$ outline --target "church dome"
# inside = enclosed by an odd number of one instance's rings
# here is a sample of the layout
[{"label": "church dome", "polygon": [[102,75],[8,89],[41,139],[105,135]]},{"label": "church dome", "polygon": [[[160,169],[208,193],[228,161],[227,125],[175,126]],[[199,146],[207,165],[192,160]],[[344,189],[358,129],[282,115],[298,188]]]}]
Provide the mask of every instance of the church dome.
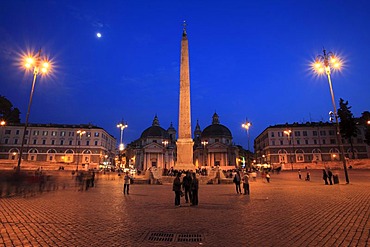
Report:
[{"label": "church dome", "polygon": [[155,116],[152,126],[146,129],[142,132],[141,137],[142,139],[151,138],[158,138],[168,139],[169,137],[169,135],[167,131],[163,128],[159,126],[159,122],[157,116]]},{"label": "church dome", "polygon": [[219,118],[217,114],[215,113],[213,116],[213,120],[212,124],[205,128],[202,132],[201,136],[202,138],[217,137],[221,137],[232,138],[232,135],[230,130],[225,126],[219,123]]},{"label": "church dome", "polygon": [[201,135],[202,138],[213,137],[227,137],[231,138],[232,136],[231,132],[230,131],[226,126],[219,124],[212,124],[204,129]]}]

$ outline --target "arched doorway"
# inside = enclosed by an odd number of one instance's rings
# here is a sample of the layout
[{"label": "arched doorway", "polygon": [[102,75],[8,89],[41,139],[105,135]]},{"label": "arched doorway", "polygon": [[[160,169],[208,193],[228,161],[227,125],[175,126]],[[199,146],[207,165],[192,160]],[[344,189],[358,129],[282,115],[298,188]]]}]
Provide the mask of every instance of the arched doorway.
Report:
[{"label": "arched doorway", "polygon": [[303,163],[305,160],[304,155],[304,151],[301,149],[299,149],[295,151],[296,158],[296,162],[299,163]]},{"label": "arched doorway", "polygon": [[330,152],[330,160],[333,161],[339,161],[340,159],[340,157],[339,150],[335,148],[336,149],[331,148],[333,149],[330,149],[329,154]]},{"label": "arched doorway", "polygon": [[322,161],[322,157],[321,150],[316,148],[312,150],[312,161],[318,163],[316,162],[320,162]]},{"label": "arched doorway", "polygon": [[18,160],[19,150],[17,148],[13,148],[9,150],[8,159],[11,160]]},{"label": "arched doorway", "polygon": [[287,153],[289,153],[284,149],[280,149],[278,152],[279,159],[279,163],[282,164],[284,164],[288,162],[288,157]]},{"label": "arched doorway", "polygon": [[55,157],[57,152],[55,149],[51,149],[47,150],[46,162],[47,161],[52,162],[56,162],[56,161]]},{"label": "arched doorway", "polygon": [[38,151],[36,148],[33,148],[29,150],[28,153],[28,161],[37,161],[37,157]]},{"label": "arched doorway", "polygon": [[74,162],[74,151],[71,149],[67,149],[65,152],[64,158],[64,162],[66,163],[70,163]]}]

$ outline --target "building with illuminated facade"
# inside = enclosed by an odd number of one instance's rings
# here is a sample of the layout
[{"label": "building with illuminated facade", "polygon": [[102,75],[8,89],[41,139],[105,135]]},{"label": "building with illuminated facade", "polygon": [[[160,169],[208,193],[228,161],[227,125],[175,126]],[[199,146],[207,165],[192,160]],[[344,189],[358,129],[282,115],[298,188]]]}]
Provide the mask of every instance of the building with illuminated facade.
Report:
[{"label": "building with illuminated facade", "polygon": [[[171,123],[170,127],[167,130],[161,127],[157,116],[155,116],[151,126],[143,131],[140,138],[127,145],[125,152],[126,163],[128,162],[130,166],[137,168],[139,170],[146,170],[153,167],[157,168],[168,169],[172,168],[176,169],[176,131]],[[240,148],[236,146],[232,143],[232,135],[230,130],[219,122],[219,116],[215,113],[213,116],[212,124],[208,126],[202,131],[198,122],[194,132],[194,146],[193,161],[196,168],[219,167],[225,169],[231,169],[239,165],[238,160],[238,152]]]},{"label": "building with illuminated facade", "polygon": [[[31,162],[42,161],[52,163],[60,163],[64,166],[73,166],[79,164],[91,168],[97,168],[100,163],[114,160],[116,148],[116,139],[106,131],[103,128],[89,124],[74,125],[60,124],[29,124],[26,133],[24,143],[23,155],[22,159]],[[21,140],[23,136],[24,124],[10,124],[1,127],[0,134],[0,159],[12,160],[16,161],[20,152]]]},{"label": "building with illuminated facade", "polygon": [[[326,122],[308,122],[306,123],[281,124],[267,127],[254,141],[255,154],[258,163],[270,163],[275,166],[288,163],[314,163],[340,160],[340,150],[337,139],[335,124]],[[357,159],[364,159],[369,158],[369,151],[365,141],[365,129],[358,125],[359,132],[357,137],[353,138],[353,151],[348,140],[343,139],[343,143],[345,151],[346,158]]]}]

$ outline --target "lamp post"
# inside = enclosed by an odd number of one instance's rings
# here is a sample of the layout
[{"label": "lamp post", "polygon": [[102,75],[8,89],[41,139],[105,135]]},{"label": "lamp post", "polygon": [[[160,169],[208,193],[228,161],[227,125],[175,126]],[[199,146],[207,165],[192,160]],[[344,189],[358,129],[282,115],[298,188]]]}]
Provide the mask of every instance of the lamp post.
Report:
[{"label": "lamp post", "polygon": [[317,55],[315,61],[312,65],[315,72],[320,75],[325,73],[327,76],[331,97],[332,102],[334,111],[333,114],[335,118],[336,126],[336,133],[338,144],[339,145],[342,158],[343,166],[345,174],[346,183],[349,184],[349,179],[347,170],[345,154],[341,136],[340,134],[340,130],[337,111],[333,89],[331,78],[331,70],[339,70],[343,62],[331,52],[327,53],[325,49],[323,49],[323,55]]},{"label": "lamp post", "polygon": [[201,165],[206,166],[205,161],[206,151],[205,153],[206,149],[207,148],[205,148],[208,143],[208,141],[202,141],[201,143],[203,146],[203,164]]},{"label": "lamp post", "polygon": [[123,138],[124,133],[124,129],[128,127],[127,123],[125,124],[122,119],[122,121],[117,124],[117,128],[121,129],[120,130],[120,136],[119,153],[119,157],[120,165],[122,168],[122,153],[124,149]]},{"label": "lamp post", "polygon": [[1,130],[0,143],[1,145],[2,140],[2,136],[3,128],[6,124],[7,123],[3,120],[0,121]]},{"label": "lamp post", "polygon": [[[79,136],[78,149],[80,149],[80,147],[82,136],[83,135],[87,132],[86,131],[80,130],[78,130],[77,133]],[[76,171],[78,171],[79,159],[79,153],[78,151],[80,150],[77,150],[77,158],[76,167]]]},{"label": "lamp post", "polygon": [[164,168],[167,169],[167,146],[169,142],[167,140],[163,140],[165,141],[162,141],[162,143],[164,146],[165,153],[165,157]]},{"label": "lamp post", "polygon": [[293,169],[293,161],[295,161],[294,143],[294,141],[292,136],[292,132],[289,128],[289,130],[285,130],[284,133],[285,134],[287,135],[288,139],[288,140],[292,145],[291,149],[291,153],[290,158],[292,171]]},{"label": "lamp post", "polygon": [[121,122],[117,124],[117,128],[121,129],[120,130],[120,141],[119,150],[122,151],[124,150],[123,139],[124,129],[128,127],[127,123],[125,124],[122,120]]},{"label": "lamp post", "polygon": [[248,145],[247,162],[249,168],[250,166],[250,156],[249,158],[250,152],[250,141],[249,128],[250,128],[252,124],[246,120],[246,122],[242,124],[242,128],[246,129],[247,133]]},{"label": "lamp post", "polygon": [[41,59],[41,49],[40,49],[36,57],[30,56],[30,55],[24,58],[24,65],[26,69],[33,69],[33,79],[31,89],[28,106],[25,122],[23,134],[21,141],[21,145],[20,152],[18,159],[17,172],[19,172],[21,164],[23,152],[24,143],[27,129],[30,112],[30,110],[32,102],[34,90],[37,78],[40,72],[43,75],[47,74],[50,69],[51,69],[51,65],[48,59],[46,58]]}]

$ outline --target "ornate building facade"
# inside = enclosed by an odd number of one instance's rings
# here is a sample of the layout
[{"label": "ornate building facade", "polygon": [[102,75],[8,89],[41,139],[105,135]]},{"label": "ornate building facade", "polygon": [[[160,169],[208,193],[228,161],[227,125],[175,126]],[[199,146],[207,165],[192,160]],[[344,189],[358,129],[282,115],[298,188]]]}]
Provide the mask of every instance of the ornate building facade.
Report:
[{"label": "ornate building facade", "polygon": [[[130,166],[140,170],[146,170],[152,167],[165,169],[176,168],[177,157],[176,138],[176,131],[171,123],[170,127],[166,130],[160,126],[159,121],[157,116],[155,116],[152,125],[143,131],[139,139],[127,145],[125,152],[126,161]],[[230,130],[225,126],[220,124],[219,117],[216,113],[213,116],[212,124],[208,126],[202,131],[198,122],[197,123],[194,133],[193,161],[196,168],[219,167],[225,169],[235,168],[238,164],[238,154],[239,148],[232,143],[232,135]]]},{"label": "ornate building facade", "polygon": [[141,135],[140,138],[127,145],[126,149],[124,150],[126,161],[130,166],[139,170],[146,170],[152,167],[167,169],[174,167],[175,163],[176,135],[176,131],[171,123],[170,127],[166,130],[160,126],[159,121],[157,116],[155,116],[151,126],[144,130]]},{"label": "ornate building facade", "polygon": [[206,166],[215,167],[217,166],[225,169],[230,168],[234,168],[238,165],[237,161],[238,155],[238,147],[233,144],[231,131],[224,125],[220,124],[219,117],[215,112],[212,118],[212,124],[208,126],[202,131],[200,127],[198,121],[194,133],[194,162],[197,167],[208,167]]}]

